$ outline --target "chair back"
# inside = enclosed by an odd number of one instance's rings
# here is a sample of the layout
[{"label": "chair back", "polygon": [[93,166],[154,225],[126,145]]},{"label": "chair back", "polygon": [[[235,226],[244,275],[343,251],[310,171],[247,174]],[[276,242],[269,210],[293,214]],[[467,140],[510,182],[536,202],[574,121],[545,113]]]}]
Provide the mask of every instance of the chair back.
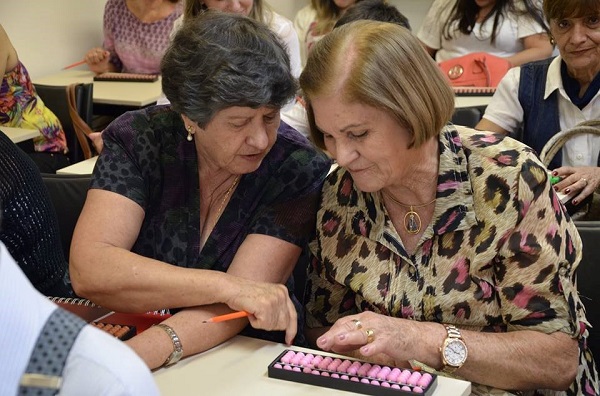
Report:
[{"label": "chair back", "polygon": [[88,159],[92,157],[93,154],[89,136],[92,131],[90,127],[90,123],[85,120],[81,115],[81,107],[82,93],[80,88],[83,84],[72,84],[66,87],[67,91],[68,108],[73,127],[78,143],[81,148],[84,159]]},{"label": "chair back", "polygon": [[75,227],[86,198],[91,179],[91,175],[80,175],[54,174],[42,173],[42,179],[48,191],[52,203],[55,209],[57,215],[62,247],[66,259],[69,260],[70,245]]},{"label": "chair back", "polygon": [[596,362],[600,362],[600,259],[600,250],[597,245],[600,241],[600,221],[576,221],[575,223],[581,237],[583,245],[583,256],[577,272],[578,291],[586,308],[586,317],[593,327],[590,331],[590,335],[588,341],[589,346]]},{"label": "chair back", "polygon": [[467,107],[463,108],[456,108],[451,120],[452,123],[458,125],[465,126],[470,128],[474,128],[478,124],[482,117],[482,111],[477,107]]},{"label": "chair back", "polygon": [[[65,132],[69,151],[68,155],[71,163],[75,163],[85,159],[82,148],[77,136],[69,107],[68,91],[70,87],[34,84],[37,93],[44,103],[58,118]],[[75,98],[74,105],[81,119],[91,126],[93,109],[93,83],[87,84],[75,84]]]}]

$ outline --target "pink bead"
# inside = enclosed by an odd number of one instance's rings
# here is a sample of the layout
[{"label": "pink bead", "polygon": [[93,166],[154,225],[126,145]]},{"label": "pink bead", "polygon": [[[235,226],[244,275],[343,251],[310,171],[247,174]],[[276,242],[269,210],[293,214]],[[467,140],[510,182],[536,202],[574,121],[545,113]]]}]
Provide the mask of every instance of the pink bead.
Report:
[{"label": "pink bead", "polygon": [[393,382],[397,382],[398,378],[402,371],[398,368],[393,368],[389,375],[387,376],[387,380]]},{"label": "pink bead", "polygon": [[360,381],[358,377],[352,377],[351,376],[350,381],[354,382],[358,382]]},{"label": "pink bead", "polygon": [[359,362],[353,362],[349,368],[348,367],[347,373],[353,375],[357,374],[358,370],[361,366],[361,363]]},{"label": "pink bead", "polygon": [[319,363],[317,367],[320,369],[326,369],[328,366],[333,360],[331,357],[326,357],[320,362]]},{"label": "pink bead", "polygon": [[293,351],[289,351],[281,358],[281,362],[288,364],[289,364],[292,358],[293,358],[295,354]]},{"label": "pink bead", "polygon": [[397,384],[392,384],[391,387],[393,389],[400,389],[400,386]]},{"label": "pink bead", "polygon": [[320,372],[317,370],[312,370],[311,374],[312,373],[314,375],[320,375]]},{"label": "pink bead", "polygon": [[415,393],[422,393],[424,392],[422,388],[418,386],[414,387],[412,391]]},{"label": "pink bead", "polygon": [[417,383],[418,386],[426,388],[431,382],[433,378],[431,374],[427,373],[424,373]]},{"label": "pink bead", "polygon": [[295,366],[294,368],[293,366],[293,371],[297,372],[301,372],[301,368],[297,366]]},{"label": "pink bead", "polygon": [[403,386],[402,386],[401,390],[410,392],[411,390],[411,388],[409,386],[405,385]]},{"label": "pink bead", "polygon": [[279,369],[283,368],[282,367],[282,365],[278,363],[277,363],[272,367]]},{"label": "pink bead", "polygon": [[391,368],[387,366],[385,366],[376,374],[377,379],[381,380],[385,380],[390,373],[391,372]]},{"label": "pink bead", "polygon": [[332,371],[337,371],[342,362],[342,360],[338,358],[336,358],[327,366],[327,370]]},{"label": "pink bead", "polygon": [[364,363],[358,370],[356,375],[365,376],[370,369],[371,368],[371,364],[369,363]]},{"label": "pink bead", "polygon": [[340,376],[338,373],[332,373],[331,376],[331,378],[338,378],[339,380]]},{"label": "pink bead", "polygon": [[321,376],[328,377],[331,375],[326,371],[322,371],[324,372],[321,372]]},{"label": "pink bead", "polygon": [[286,365],[282,368],[284,368],[284,370],[292,370],[292,367],[290,365]]},{"label": "pink bead", "polygon": [[376,380],[371,380],[370,383],[371,385],[380,386],[380,383]]},{"label": "pink bead", "polygon": [[421,377],[421,373],[417,371],[416,371],[411,374],[411,376],[407,379],[406,383],[409,385],[416,385],[418,381]]},{"label": "pink bead", "polygon": [[304,373],[311,373],[312,371],[313,370],[309,367],[304,367],[303,370]]},{"label": "pink bead", "polygon": [[362,383],[368,384],[370,383],[369,379],[365,378],[363,378],[359,381]]},{"label": "pink bead", "polygon": [[350,367],[352,363],[350,360],[344,360],[340,365],[338,368],[338,371],[342,372],[346,372],[349,366]]},{"label": "pink bead", "polygon": [[409,379],[412,374],[412,372],[408,370],[403,370],[401,374],[399,375],[397,383],[398,382],[404,384],[406,384],[408,379]]},{"label": "pink bead", "polygon": [[349,380],[349,376],[347,375],[341,375],[340,379],[341,378],[343,380]]},{"label": "pink bead", "polygon": [[304,358],[305,354],[301,352],[299,352],[291,359],[290,363],[294,364],[295,365],[299,365],[302,359]]},{"label": "pink bead", "polygon": [[369,371],[367,372],[367,376],[373,378],[375,378],[377,374],[381,369],[381,366],[377,365],[373,365]]},{"label": "pink bead", "polygon": [[323,357],[319,355],[316,355],[312,361],[312,363],[315,367],[316,366],[323,360]]},{"label": "pink bead", "polygon": [[385,388],[390,388],[390,384],[387,382],[383,382],[382,381],[381,386]]}]

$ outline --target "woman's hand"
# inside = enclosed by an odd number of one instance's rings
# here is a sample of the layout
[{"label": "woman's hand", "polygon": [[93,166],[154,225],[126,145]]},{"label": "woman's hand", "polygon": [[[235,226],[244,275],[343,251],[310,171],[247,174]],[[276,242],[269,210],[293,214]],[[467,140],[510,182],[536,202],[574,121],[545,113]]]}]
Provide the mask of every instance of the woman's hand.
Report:
[{"label": "woman's hand", "polygon": [[235,285],[232,289],[231,297],[225,302],[231,309],[238,310],[243,310],[249,313],[249,321],[252,327],[259,329],[269,330],[285,330],[286,334],[285,340],[287,344],[291,344],[297,332],[297,315],[295,307],[290,298],[288,290],[284,285],[271,283],[256,282],[241,278],[235,277]]},{"label": "woman's hand", "polygon": [[560,177],[561,181],[554,185],[555,190],[568,195],[578,191],[578,194],[573,197],[571,201],[574,205],[578,204],[595,191],[598,187],[600,183],[600,168],[591,166],[579,167],[572,167],[564,166],[553,170],[552,175]]},{"label": "woman's hand", "polygon": [[109,65],[110,55],[109,51],[103,49],[98,47],[99,48],[94,48],[87,52],[84,58],[88,66],[91,71],[97,74],[103,73],[109,71],[110,66]]},{"label": "woman's hand", "polygon": [[[325,333],[317,339],[317,346],[326,351],[331,351],[342,354],[348,354],[355,351],[366,357],[382,354],[388,356],[397,365],[404,366],[408,360],[415,358],[418,354],[422,334],[419,330],[421,323],[416,321],[391,317],[366,311],[360,314],[348,316],[340,319]],[[442,340],[444,336],[443,326],[437,324],[440,333],[436,337]]]}]

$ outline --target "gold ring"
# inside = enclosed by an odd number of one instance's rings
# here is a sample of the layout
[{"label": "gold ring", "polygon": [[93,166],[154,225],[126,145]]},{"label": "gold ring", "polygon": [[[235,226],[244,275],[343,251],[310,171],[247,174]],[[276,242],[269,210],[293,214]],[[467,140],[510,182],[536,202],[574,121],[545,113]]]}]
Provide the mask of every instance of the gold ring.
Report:
[{"label": "gold ring", "polygon": [[372,329],[368,329],[365,331],[367,338],[367,343],[369,343],[373,342],[374,338],[374,330]]},{"label": "gold ring", "polygon": [[362,324],[360,320],[356,319],[352,319],[353,323],[354,321],[355,327],[356,329],[360,329],[362,328]]}]

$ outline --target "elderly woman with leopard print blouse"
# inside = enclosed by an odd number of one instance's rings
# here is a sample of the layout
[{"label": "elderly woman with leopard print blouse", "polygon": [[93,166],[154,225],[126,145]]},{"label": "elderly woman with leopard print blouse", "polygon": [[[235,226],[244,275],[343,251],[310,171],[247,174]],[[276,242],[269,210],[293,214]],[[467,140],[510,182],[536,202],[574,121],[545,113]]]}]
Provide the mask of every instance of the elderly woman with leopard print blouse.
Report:
[{"label": "elderly woman with leopard print blouse", "polygon": [[361,20],[335,30],[314,46],[299,82],[306,97],[312,137],[319,146],[328,150],[341,166],[325,180],[318,214],[316,238],[312,243],[306,295],[307,338],[319,348],[365,359],[379,364],[414,365],[471,380],[475,395],[511,389],[526,394],[597,394],[597,372],[586,344],[588,322],[576,288],[576,271],[581,258],[581,239],[552,189],[546,169],[528,147],[503,135],[477,131],[448,123],[454,110],[454,95],[440,71],[409,31],[396,25]]}]

